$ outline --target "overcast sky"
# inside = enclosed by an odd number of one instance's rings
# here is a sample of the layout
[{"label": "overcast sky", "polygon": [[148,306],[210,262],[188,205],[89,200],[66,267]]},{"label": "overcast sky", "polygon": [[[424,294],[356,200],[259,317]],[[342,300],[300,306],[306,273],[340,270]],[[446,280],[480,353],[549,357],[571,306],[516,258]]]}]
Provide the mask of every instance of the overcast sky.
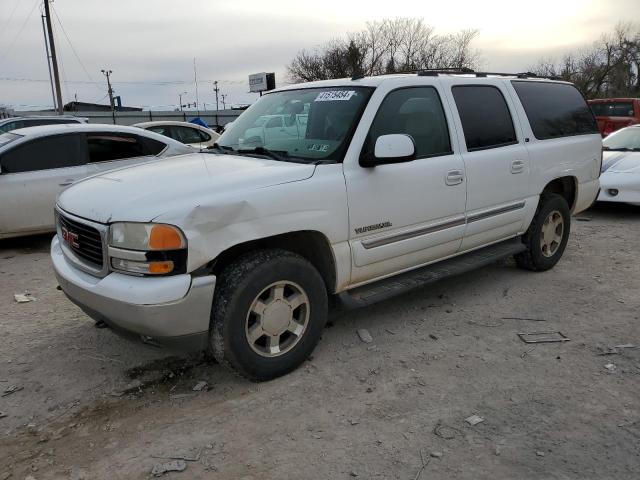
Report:
[{"label": "overcast sky", "polygon": [[[212,81],[217,79],[222,93],[227,94],[227,104],[249,103],[257,97],[248,93],[248,74],[274,70],[278,85],[285,81],[285,67],[299,49],[312,48],[336,36],[362,29],[368,21],[399,16],[420,17],[442,34],[475,27],[481,33],[473,46],[482,53],[483,68],[498,71],[524,71],[542,57],[554,57],[591,43],[604,33],[611,31],[618,22],[640,19],[640,0],[538,0],[531,2],[516,0],[452,0],[448,1],[406,0],[321,0],[239,0],[229,1],[207,0],[55,0],[53,17],[63,84],[63,102],[69,102],[77,94],[79,101],[107,103],[105,79],[99,70],[106,68],[111,70],[116,95],[121,95],[124,105],[171,109],[178,103],[178,93],[187,91],[182,101],[195,102],[193,59],[197,65],[199,103],[211,107],[215,102]],[[0,0],[0,104],[22,109],[52,106],[40,16],[42,0]]]}]

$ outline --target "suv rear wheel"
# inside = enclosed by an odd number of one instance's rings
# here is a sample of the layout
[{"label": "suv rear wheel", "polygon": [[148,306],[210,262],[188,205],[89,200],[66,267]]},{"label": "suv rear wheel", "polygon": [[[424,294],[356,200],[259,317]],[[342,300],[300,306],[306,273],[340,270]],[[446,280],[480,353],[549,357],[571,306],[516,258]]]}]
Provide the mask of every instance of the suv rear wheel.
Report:
[{"label": "suv rear wheel", "polygon": [[221,363],[231,367],[247,378],[258,381],[271,379],[289,372],[294,369],[308,357],[318,342],[327,319],[327,292],[323,279],[315,268],[303,257],[284,250],[266,250],[247,253],[225,268],[219,276],[214,298],[210,328],[210,347],[216,359]]},{"label": "suv rear wheel", "polygon": [[539,207],[529,228],[522,239],[528,250],[514,256],[518,267],[534,271],[544,271],[552,268],[562,256],[567,244],[570,230],[570,211],[566,201],[563,197],[557,194],[543,194],[540,198]]}]

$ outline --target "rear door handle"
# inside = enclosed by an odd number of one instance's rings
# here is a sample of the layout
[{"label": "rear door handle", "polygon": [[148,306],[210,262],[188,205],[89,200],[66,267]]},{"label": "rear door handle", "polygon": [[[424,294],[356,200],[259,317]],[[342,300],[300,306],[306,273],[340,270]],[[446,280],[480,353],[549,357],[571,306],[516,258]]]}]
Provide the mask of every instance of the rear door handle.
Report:
[{"label": "rear door handle", "polygon": [[464,176],[462,170],[452,170],[447,173],[445,180],[446,185],[451,186],[457,185],[463,182]]},{"label": "rear door handle", "polygon": [[522,173],[524,171],[525,167],[525,162],[521,160],[513,160],[511,164],[511,173],[514,174]]}]

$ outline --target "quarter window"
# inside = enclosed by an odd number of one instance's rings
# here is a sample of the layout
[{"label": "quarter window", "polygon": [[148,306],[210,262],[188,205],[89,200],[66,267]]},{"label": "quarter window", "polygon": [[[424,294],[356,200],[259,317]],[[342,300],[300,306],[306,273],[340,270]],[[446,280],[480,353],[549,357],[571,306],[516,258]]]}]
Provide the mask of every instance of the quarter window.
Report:
[{"label": "quarter window", "polygon": [[411,136],[414,142],[417,158],[451,154],[451,147],[447,123],[443,108],[437,91],[432,87],[413,87],[399,89],[389,93],[382,103],[374,120],[367,137],[364,150],[364,154],[372,154],[378,137],[389,134],[406,134]]},{"label": "quarter window", "polygon": [[483,85],[453,86],[452,91],[461,120],[468,152],[516,144],[517,140],[511,115],[504,97],[499,89],[493,86]]},{"label": "quarter window", "polygon": [[61,135],[34,140],[26,144],[20,145],[4,153],[0,160],[2,168],[2,173],[16,173],[77,166],[85,164],[81,135]]},{"label": "quarter window", "polygon": [[599,133],[596,121],[592,113],[582,95],[573,85],[561,83],[513,81],[513,86],[523,106],[535,137],[541,140],[578,135]]}]

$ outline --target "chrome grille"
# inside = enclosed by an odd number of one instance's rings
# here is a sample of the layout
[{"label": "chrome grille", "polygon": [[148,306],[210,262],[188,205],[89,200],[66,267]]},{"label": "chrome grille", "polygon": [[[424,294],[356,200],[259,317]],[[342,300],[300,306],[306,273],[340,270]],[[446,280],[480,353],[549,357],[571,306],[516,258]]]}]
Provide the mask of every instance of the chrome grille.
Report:
[{"label": "chrome grille", "polygon": [[79,258],[90,264],[102,269],[104,265],[103,246],[101,234],[99,230],[91,226],[71,219],[61,214],[58,217],[60,230],[64,231],[66,230],[71,237],[66,238],[61,236],[65,246]]}]

